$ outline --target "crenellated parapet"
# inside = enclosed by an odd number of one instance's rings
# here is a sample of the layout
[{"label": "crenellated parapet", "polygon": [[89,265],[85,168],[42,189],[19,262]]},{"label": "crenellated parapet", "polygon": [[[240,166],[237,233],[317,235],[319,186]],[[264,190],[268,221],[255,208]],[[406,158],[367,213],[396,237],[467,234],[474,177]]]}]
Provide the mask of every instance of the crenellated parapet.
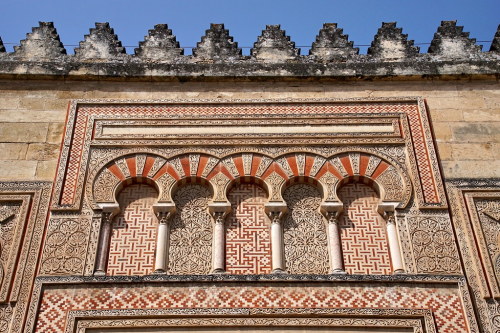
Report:
[{"label": "crenellated parapet", "polygon": [[419,53],[419,48],[412,45],[415,43],[413,40],[408,41],[407,39],[408,35],[402,33],[402,29],[397,27],[396,26],[396,22],[392,22],[386,23],[384,22],[378,32],[375,36],[370,48],[368,50],[368,54],[378,59],[395,61],[406,58],[416,57]]},{"label": "crenellated parapet", "polygon": [[26,38],[20,42],[20,46],[14,46],[14,55],[17,57],[28,60],[52,59],[56,59],[62,55],[66,55],[66,50],[61,42],[58,34],[52,22],[39,22],[39,26],[33,28],[31,33],[28,33]]},{"label": "crenellated parapet", "polygon": [[467,75],[498,75],[500,71],[500,26],[495,35],[489,51],[483,52],[481,46],[453,21],[443,21],[434,36],[427,53],[422,53],[395,22],[385,23],[378,30],[366,54],[362,54],[335,23],[326,23],[320,30],[307,55],[301,55],[301,51],[279,25],[268,25],[254,44],[249,55],[245,55],[223,24],[212,24],[192,51],[192,55],[185,55],[182,47],[166,24],[157,24],[140,43],[133,54],[128,54],[109,23],[97,23],[71,55],[67,53],[52,22],[40,22],[12,52],[7,52],[0,38],[0,77],[22,76],[27,77],[79,77],[104,79],[117,77],[140,80],[152,78],[168,80],[174,78],[193,80],[208,78],[308,78],[313,77],[369,79],[373,78],[404,77],[410,78]]},{"label": "crenellated parapet", "polygon": [[319,33],[312,45],[309,54],[314,57],[314,60],[328,62],[338,60],[343,60],[351,58],[355,55],[359,54],[359,48],[353,48],[353,41],[348,41],[348,35],[343,35],[343,29],[337,27],[337,23],[325,23]]},{"label": "crenellated parapet", "polygon": [[495,35],[490,48],[490,52],[495,52],[500,53],[500,24],[497,29],[497,31]]},{"label": "crenellated parapet", "polygon": [[428,52],[437,56],[452,58],[462,58],[473,57],[480,53],[482,49],[482,45],[476,45],[476,38],[470,38],[468,32],[464,32],[462,26],[457,26],[455,21],[442,21],[441,25],[436,32],[429,48]]},{"label": "crenellated parapet", "polygon": [[172,33],[172,30],[168,28],[167,24],[156,24],[153,30],[149,30],[149,34],[145,38],[145,40],[139,43],[139,47],[135,49],[135,56],[144,61],[150,61],[173,62],[185,53],[184,52],[176,38]]},{"label": "crenellated parapet", "polygon": [[229,35],[229,31],[225,29],[223,24],[211,24],[210,29],[206,30],[206,34],[202,37],[201,41],[197,43],[197,47],[193,49],[193,54],[195,61],[229,61],[239,59],[242,57],[242,52],[241,48],[238,48],[238,43],[233,41],[233,37]]},{"label": "crenellated parapet", "polygon": [[295,43],[291,41],[289,36],[286,35],[285,31],[280,29],[280,25],[267,25],[265,30],[263,30],[256,43],[254,43],[254,47],[251,51],[252,57],[259,61],[274,63],[281,63],[295,59],[300,55],[300,49],[295,48]]},{"label": "crenellated parapet", "polygon": [[80,42],[79,48],[75,48],[75,57],[82,60],[93,59],[110,59],[117,58],[119,55],[126,54],[125,48],[122,45],[114,31],[110,26],[109,23],[96,23],[94,28],[90,29],[90,34],[84,36],[84,41]]}]

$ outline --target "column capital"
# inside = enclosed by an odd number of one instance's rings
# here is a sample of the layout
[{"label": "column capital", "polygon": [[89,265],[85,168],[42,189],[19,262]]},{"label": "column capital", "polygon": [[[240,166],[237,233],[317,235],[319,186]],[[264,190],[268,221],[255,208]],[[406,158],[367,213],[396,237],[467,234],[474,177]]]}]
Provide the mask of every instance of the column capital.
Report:
[{"label": "column capital", "polygon": [[228,202],[212,202],[208,204],[210,214],[214,217],[216,225],[218,223],[223,223],[224,221],[225,216],[231,211],[231,204]]},{"label": "column capital", "polygon": [[154,205],[153,206],[153,210],[158,219],[160,224],[166,224],[174,213],[175,213],[176,209],[175,203],[171,202],[165,202],[163,203],[158,203]]},{"label": "column capital", "polygon": [[399,202],[383,202],[378,205],[377,210],[380,215],[385,219],[387,223],[395,223],[395,221],[394,216],[396,207],[399,205]]},{"label": "column capital", "polygon": [[287,207],[286,203],[282,202],[269,202],[265,204],[264,208],[266,213],[270,219],[272,224],[279,223],[280,223],[281,218],[286,212],[287,211]]},{"label": "column capital", "polygon": [[117,215],[120,211],[120,206],[116,203],[102,203],[97,205],[99,206],[99,207],[102,211],[102,222],[105,223],[109,223],[112,221],[113,217]]},{"label": "column capital", "polygon": [[338,222],[338,218],[343,211],[343,204],[340,202],[323,202],[320,207],[320,210],[322,214],[326,217],[329,223],[336,223]]}]

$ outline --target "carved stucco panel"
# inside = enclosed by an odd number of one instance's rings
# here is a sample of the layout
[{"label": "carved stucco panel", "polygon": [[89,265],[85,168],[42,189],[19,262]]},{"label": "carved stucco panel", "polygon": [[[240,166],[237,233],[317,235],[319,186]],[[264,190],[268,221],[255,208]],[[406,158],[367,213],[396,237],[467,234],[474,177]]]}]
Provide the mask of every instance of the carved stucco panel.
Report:
[{"label": "carved stucco panel", "polygon": [[119,179],[106,168],[101,171],[101,172],[98,176],[94,184],[93,193],[94,191],[94,200],[97,202],[115,202],[114,191],[116,186],[119,181]]},{"label": "carved stucco panel", "polygon": [[476,208],[479,214],[479,217],[488,253],[495,273],[497,282],[500,286],[500,199],[484,199],[476,201]]},{"label": "carved stucco panel", "polygon": [[169,252],[169,274],[209,274],[211,267],[213,227],[212,224],[212,219],[208,212],[208,203],[211,197],[210,191],[207,187],[196,184],[189,184],[179,188],[175,194],[173,199],[177,207],[177,211],[171,223],[170,245]]},{"label": "carved stucco panel", "polygon": [[83,272],[91,226],[91,219],[78,217],[68,218],[53,218],[50,219],[41,262],[40,274],[47,275],[64,275],[83,274]]},{"label": "carved stucco panel", "polygon": [[326,227],[321,214],[318,209],[322,199],[320,193],[314,186],[307,184],[297,184],[289,187],[284,191],[283,197],[286,202],[288,207],[288,211],[284,221],[284,240],[285,256],[287,271],[292,274],[327,274],[329,269],[329,260]]},{"label": "carved stucco panel", "polygon": [[445,216],[418,216],[416,217],[408,217],[407,220],[416,267],[417,273],[439,273],[450,274],[461,273],[460,262],[449,217]]}]

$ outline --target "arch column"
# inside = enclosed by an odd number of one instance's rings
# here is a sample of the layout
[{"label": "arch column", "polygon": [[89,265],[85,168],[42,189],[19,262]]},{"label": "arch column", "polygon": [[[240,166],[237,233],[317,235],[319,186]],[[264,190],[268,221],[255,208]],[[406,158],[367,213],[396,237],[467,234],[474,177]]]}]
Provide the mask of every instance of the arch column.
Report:
[{"label": "arch column", "polygon": [[386,225],[390,252],[392,265],[394,274],[400,274],[405,272],[403,263],[401,250],[400,247],[400,243],[397,231],[395,213],[395,209],[399,203],[388,202],[379,204],[378,211],[382,216],[386,222]]},{"label": "arch column", "polygon": [[96,267],[93,275],[100,276],[106,276],[106,268],[108,259],[111,236],[112,223],[114,216],[120,212],[119,204],[115,203],[110,204],[99,204],[99,206],[102,210],[101,225],[101,229],[99,238],[99,242],[96,259]]},{"label": "arch column", "polygon": [[283,230],[282,225],[282,216],[286,213],[287,209],[286,203],[282,202],[270,202],[265,205],[265,211],[271,221],[271,240],[272,262],[272,273],[278,274],[282,273],[286,273],[284,258]]},{"label": "arch column", "polygon": [[168,268],[168,264],[170,240],[170,221],[175,212],[176,208],[173,202],[167,203],[159,203],[153,206],[154,211],[159,223],[157,232],[156,253],[154,271],[155,274],[165,274]]},{"label": "arch column", "polygon": [[331,263],[331,274],[346,274],[344,267],[342,252],[342,248],[340,236],[339,223],[338,219],[343,210],[343,204],[338,202],[324,202],[321,206],[321,211],[327,219],[328,223],[328,234],[329,248]]},{"label": "arch column", "polygon": [[214,219],[214,225],[213,248],[213,266],[212,273],[225,273],[225,218],[230,211],[231,210],[231,206],[229,202],[216,202],[209,204],[209,210]]}]

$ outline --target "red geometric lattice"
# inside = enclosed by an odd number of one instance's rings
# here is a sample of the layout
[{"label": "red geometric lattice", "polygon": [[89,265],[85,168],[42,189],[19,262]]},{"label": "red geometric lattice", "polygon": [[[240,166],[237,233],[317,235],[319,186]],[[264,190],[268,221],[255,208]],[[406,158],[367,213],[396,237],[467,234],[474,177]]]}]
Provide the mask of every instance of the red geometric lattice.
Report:
[{"label": "red geometric lattice", "polygon": [[265,191],[257,185],[251,184],[241,184],[230,191],[228,198],[232,206],[232,211],[226,220],[226,271],[231,274],[266,274],[271,272],[271,255],[270,232],[270,225],[264,212],[264,203],[268,200]]},{"label": "red geometric lattice", "polygon": [[151,273],[153,269],[157,228],[157,221],[152,208],[153,204],[157,201],[158,194],[155,189],[150,186],[143,184],[136,184],[125,188],[120,194],[118,198],[121,210],[120,214],[114,218],[107,272],[108,275],[143,275]]},{"label": "red geometric lattice", "polygon": [[225,286],[210,285],[184,287],[180,286],[145,286],[86,287],[73,289],[69,293],[67,289],[47,289],[43,293],[36,325],[36,332],[61,333],[65,331],[68,311],[81,310],[130,309],[207,308],[354,308],[431,309],[435,317],[438,333],[450,333],[467,332],[467,325],[465,320],[461,298],[457,289],[449,288],[441,288],[400,286],[396,288],[392,286],[335,286],[301,285]]},{"label": "red geometric lattice", "polygon": [[350,274],[391,274],[391,267],[385,226],[380,215],[376,212],[379,201],[376,193],[367,185],[360,183],[353,183],[345,186],[340,189],[338,194],[339,198],[344,204],[344,213],[339,222],[341,229],[341,238],[345,269]]}]

